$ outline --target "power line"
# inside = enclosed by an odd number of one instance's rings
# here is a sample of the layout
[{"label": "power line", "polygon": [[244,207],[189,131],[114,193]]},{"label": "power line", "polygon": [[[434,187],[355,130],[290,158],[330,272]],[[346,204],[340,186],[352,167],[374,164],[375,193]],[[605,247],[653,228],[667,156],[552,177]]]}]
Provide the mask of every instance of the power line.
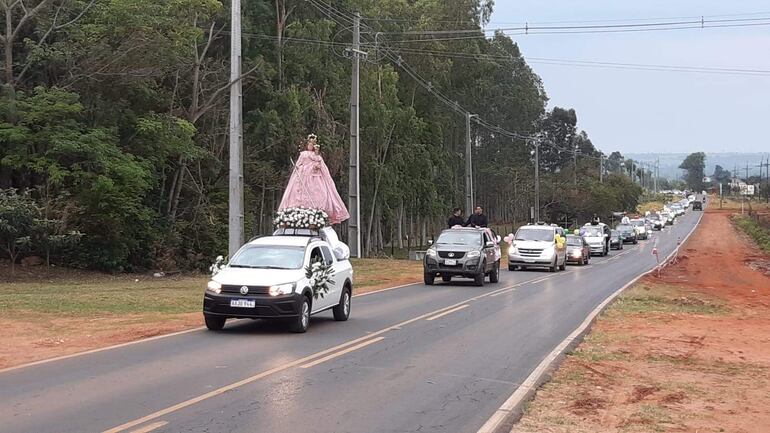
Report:
[{"label": "power line", "polygon": [[714,19],[702,19],[644,23],[598,24],[576,25],[534,25],[526,24],[515,27],[491,29],[453,29],[431,30],[411,30],[399,32],[379,32],[388,35],[441,35],[497,32],[522,31],[535,33],[541,31],[600,30],[637,30],[641,29],[656,30],[671,28],[678,29],[682,26],[694,26],[706,28],[718,25],[726,26],[754,24],[770,20],[770,16],[754,18]]},{"label": "power line", "polygon": [[[709,67],[648,64],[626,63],[569,59],[540,58],[536,57],[520,57],[528,63],[534,63],[570,66],[578,66],[619,69],[627,69],[672,72],[685,72],[708,73],[742,75],[757,75],[761,76],[770,75],[770,70],[750,69]],[[501,56],[478,53],[465,53],[436,50],[405,48],[399,48],[400,52],[415,54],[427,54],[452,58],[486,61],[509,61],[514,62],[518,59],[510,56]]]},{"label": "power line", "polygon": [[[452,110],[464,116],[468,116],[470,112],[461,106],[455,101],[435,89],[431,82],[425,79],[410,66],[402,57],[388,48],[384,47],[385,56],[397,65],[418,84]],[[577,152],[577,149],[565,149],[558,145],[537,135],[526,135],[508,130],[499,126],[490,123],[482,119],[478,116],[474,116],[474,120],[478,125],[483,127],[488,130],[513,139],[520,139],[529,142],[535,142],[546,145],[560,151],[571,153]],[[323,4],[320,0],[307,0],[317,7],[327,7],[329,11],[341,16],[346,20],[349,18],[342,12],[333,8],[332,6]],[[580,154],[585,158],[598,160],[602,157],[596,157],[585,154]],[[371,29],[368,25],[362,22],[361,26]],[[331,18],[341,24],[337,19]]]},{"label": "power line", "polygon": [[[734,17],[764,15],[770,15],[770,11],[764,11],[760,12],[754,12],[711,15],[692,15],[686,16],[664,17],[633,18],[613,19],[577,20],[543,21],[529,20],[531,21],[507,22],[495,22],[495,24],[502,25],[524,25],[528,22],[532,24],[584,24],[591,23],[626,22],[673,20],[695,19],[704,18],[715,18]],[[394,22],[415,23],[426,22],[421,18],[401,18],[379,17],[365,17],[366,21],[385,22]],[[431,23],[456,24],[459,20],[426,20]]]}]

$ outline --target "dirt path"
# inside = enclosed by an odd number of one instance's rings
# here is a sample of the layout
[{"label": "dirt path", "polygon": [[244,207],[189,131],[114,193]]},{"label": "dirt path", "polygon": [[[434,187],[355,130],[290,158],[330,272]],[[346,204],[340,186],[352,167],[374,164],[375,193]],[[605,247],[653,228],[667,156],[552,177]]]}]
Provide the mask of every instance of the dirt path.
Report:
[{"label": "dirt path", "polygon": [[746,432],[766,433],[770,429],[770,277],[765,266],[768,260],[745,236],[734,229],[730,221],[730,211],[707,211],[700,227],[685,245],[679,262],[667,268],[659,278],[647,277],[625,294],[597,321],[590,335],[564,362],[551,381],[540,390],[523,418],[512,430],[517,433],[532,432]]}]

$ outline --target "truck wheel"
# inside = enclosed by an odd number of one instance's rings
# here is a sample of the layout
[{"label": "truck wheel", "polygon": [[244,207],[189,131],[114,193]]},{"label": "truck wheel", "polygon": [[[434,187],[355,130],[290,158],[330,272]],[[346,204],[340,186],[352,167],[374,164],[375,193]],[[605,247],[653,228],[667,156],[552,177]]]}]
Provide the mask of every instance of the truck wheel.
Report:
[{"label": "truck wheel", "polygon": [[309,326],[311,306],[311,301],[306,295],[303,299],[299,309],[300,313],[297,318],[293,318],[290,324],[290,331],[294,333],[305,333]]},{"label": "truck wheel", "polygon": [[549,268],[549,272],[553,272],[552,273],[556,272],[557,268],[557,264],[558,260],[559,259],[555,258],[553,263]]},{"label": "truck wheel", "polygon": [[489,279],[490,283],[498,283],[499,281],[499,270],[500,264],[498,260],[495,264],[493,271],[489,274]]},{"label": "truck wheel", "polygon": [[[567,261],[565,256],[564,263],[563,261],[562,265],[558,268],[562,271],[566,270],[566,267]],[[558,261],[558,256],[557,259]]]},{"label": "truck wheel", "polygon": [[425,273],[424,276],[424,284],[429,286],[434,284],[435,279],[435,275],[433,274]]},{"label": "truck wheel", "polygon": [[204,314],[205,324],[208,330],[217,331],[222,330],[226,322],[226,317],[221,316],[217,316]]},{"label": "truck wheel", "polygon": [[485,274],[482,269],[482,271],[474,276],[474,284],[477,286],[483,286],[484,284],[485,278]]},{"label": "truck wheel", "polygon": [[514,271],[516,270],[516,266],[510,265],[509,263],[508,268],[509,271]]},{"label": "truck wheel", "polygon": [[332,309],[333,314],[335,321],[347,321],[349,317],[350,313],[351,303],[351,290],[346,287],[343,291],[339,304]]}]

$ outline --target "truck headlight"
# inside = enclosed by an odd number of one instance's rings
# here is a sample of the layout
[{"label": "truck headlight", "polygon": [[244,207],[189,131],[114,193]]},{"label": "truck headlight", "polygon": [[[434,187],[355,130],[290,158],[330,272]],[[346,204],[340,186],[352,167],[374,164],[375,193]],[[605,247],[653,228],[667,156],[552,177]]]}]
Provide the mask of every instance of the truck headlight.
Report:
[{"label": "truck headlight", "polygon": [[581,257],[582,255],[582,250],[573,250],[571,254],[574,257]]},{"label": "truck headlight", "polygon": [[480,252],[478,251],[471,251],[467,253],[467,257],[470,258],[475,258],[480,256]]},{"label": "truck headlight", "polygon": [[427,256],[435,258],[437,256],[437,252],[435,249],[431,248],[429,248],[426,252]]},{"label": "truck headlight", "polygon": [[295,284],[293,283],[286,284],[276,285],[269,287],[269,292],[270,296],[276,296],[290,294],[294,292]]},{"label": "truck headlight", "polygon": [[206,290],[208,291],[216,294],[220,294],[222,285],[219,283],[215,281],[209,281]]},{"label": "truck headlight", "polygon": [[509,255],[519,255],[518,248],[513,246],[509,248]]}]

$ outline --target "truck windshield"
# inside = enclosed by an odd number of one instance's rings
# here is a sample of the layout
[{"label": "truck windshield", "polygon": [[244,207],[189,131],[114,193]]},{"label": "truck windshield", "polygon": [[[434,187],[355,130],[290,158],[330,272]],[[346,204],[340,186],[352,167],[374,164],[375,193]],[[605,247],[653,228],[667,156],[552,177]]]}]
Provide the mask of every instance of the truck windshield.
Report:
[{"label": "truck windshield", "polygon": [[553,230],[549,230],[529,228],[521,228],[516,232],[515,240],[526,241],[533,241],[554,242],[554,234]]},{"label": "truck windshield", "polygon": [[228,267],[235,268],[276,269],[301,269],[303,264],[305,251],[304,247],[280,246],[254,245],[250,245],[245,247],[236,254],[230,262]]},{"label": "truck windshield", "polygon": [[599,237],[603,236],[603,231],[601,227],[597,226],[586,226],[588,227],[584,227],[584,236],[589,237]]},{"label": "truck windshield", "polygon": [[622,224],[624,225],[619,225],[617,226],[617,230],[621,232],[626,232],[634,230],[632,229],[634,228],[630,225],[626,225]]},{"label": "truck windshield", "polygon": [[449,232],[445,232],[441,234],[435,244],[454,245],[465,245],[475,247],[479,247],[481,244],[481,235],[477,232],[470,232],[451,231]]}]

